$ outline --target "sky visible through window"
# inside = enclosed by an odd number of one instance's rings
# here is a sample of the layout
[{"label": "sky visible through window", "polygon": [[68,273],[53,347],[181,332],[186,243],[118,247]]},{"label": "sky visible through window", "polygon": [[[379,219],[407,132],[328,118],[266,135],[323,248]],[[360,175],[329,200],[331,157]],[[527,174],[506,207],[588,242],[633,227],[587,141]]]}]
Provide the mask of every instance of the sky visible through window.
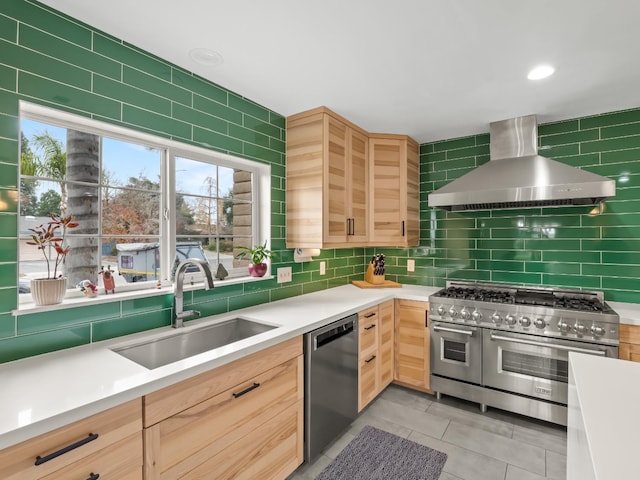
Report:
[{"label": "sky visible through window", "polygon": [[[110,181],[113,185],[126,185],[131,177],[139,178],[144,177],[157,182],[159,178],[159,166],[157,150],[150,149],[142,145],[113,139],[103,136],[102,149],[102,168],[111,174]],[[176,190],[180,192],[199,194],[207,194],[206,178],[211,176],[214,170],[209,164],[176,158]],[[46,132],[66,146],[66,128],[38,122],[22,118],[21,123],[22,131],[29,141],[36,135]],[[217,173],[218,177],[219,193],[224,196],[233,186],[233,169],[220,168]],[[43,182],[36,191],[39,196],[50,187]],[[31,145],[32,149],[37,156],[41,154]]]}]

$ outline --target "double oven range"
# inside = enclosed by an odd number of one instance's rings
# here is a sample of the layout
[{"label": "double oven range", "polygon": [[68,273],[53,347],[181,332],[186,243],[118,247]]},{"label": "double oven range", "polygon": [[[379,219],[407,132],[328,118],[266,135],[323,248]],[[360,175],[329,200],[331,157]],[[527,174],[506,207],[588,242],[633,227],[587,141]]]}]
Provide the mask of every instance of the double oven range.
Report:
[{"label": "double oven range", "polygon": [[431,374],[431,388],[439,396],[445,394],[479,403],[482,411],[491,406],[564,425],[567,421],[568,367],[569,352],[573,352],[617,358],[619,338],[619,316],[605,303],[601,292],[556,289],[515,287],[477,282],[448,282],[447,287],[430,296]]}]

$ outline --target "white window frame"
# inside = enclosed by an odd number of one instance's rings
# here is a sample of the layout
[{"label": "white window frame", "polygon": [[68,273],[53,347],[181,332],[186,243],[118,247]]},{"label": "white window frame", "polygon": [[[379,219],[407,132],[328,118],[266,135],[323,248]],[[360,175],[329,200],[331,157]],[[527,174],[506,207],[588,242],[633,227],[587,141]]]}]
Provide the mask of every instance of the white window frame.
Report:
[{"label": "white window frame", "polygon": [[[70,113],[20,100],[19,105],[19,117],[98,135],[132,143],[159,150],[161,154],[161,202],[160,237],[162,248],[161,275],[163,279],[169,278],[175,254],[176,237],[175,186],[175,158],[180,157],[226,167],[242,169],[253,173],[252,234],[255,244],[262,244],[266,241],[270,249],[271,211],[271,168],[269,164],[245,159],[231,155],[145,133]],[[171,284],[169,280],[163,280],[162,288],[158,290],[154,281],[132,283],[118,287],[115,295],[106,295],[101,291],[98,297],[90,301],[110,301],[122,299],[121,293],[137,292],[147,296],[159,293],[164,293]],[[34,307],[38,310],[46,310],[68,307],[69,303],[76,303],[76,299],[84,300],[81,292],[69,289],[61,305]],[[19,294],[19,313],[34,306],[30,294]],[[215,284],[231,284],[257,280],[246,272],[248,276],[238,277],[222,281],[216,280]],[[273,276],[269,273],[260,279],[269,279]],[[213,275],[216,267],[212,265]],[[19,239],[19,230],[15,234]],[[200,288],[196,285],[190,288]],[[18,251],[18,265],[20,260]]]}]

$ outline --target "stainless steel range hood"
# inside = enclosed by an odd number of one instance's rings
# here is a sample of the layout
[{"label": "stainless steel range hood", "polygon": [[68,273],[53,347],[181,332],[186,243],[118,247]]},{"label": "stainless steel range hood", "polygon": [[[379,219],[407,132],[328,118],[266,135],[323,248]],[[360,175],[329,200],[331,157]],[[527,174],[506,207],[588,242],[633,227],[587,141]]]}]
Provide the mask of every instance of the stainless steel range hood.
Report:
[{"label": "stainless steel range hood", "polygon": [[490,123],[490,161],[428,195],[428,206],[454,211],[574,205],[595,205],[615,195],[615,181],[538,155],[537,150],[537,123],[535,115]]}]

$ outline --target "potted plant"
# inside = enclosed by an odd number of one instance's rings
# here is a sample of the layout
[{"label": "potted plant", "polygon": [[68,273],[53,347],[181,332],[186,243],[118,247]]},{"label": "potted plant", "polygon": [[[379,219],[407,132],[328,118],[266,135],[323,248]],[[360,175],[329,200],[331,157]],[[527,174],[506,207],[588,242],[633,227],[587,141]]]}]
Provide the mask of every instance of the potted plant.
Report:
[{"label": "potted plant", "polygon": [[242,251],[236,255],[236,259],[242,259],[246,257],[250,257],[250,262],[248,269],[251,276],[256,277],[263,277],[267,271],[268,267],[267,263],[264,262],[275,255],[271,250],[267,249],[266,242],[262,245],[258,245],[251,248],[244,246],[238,246],[237,249]]},{"label": "potted plant", "polygon": [[66,235],[68,229],[76,228],[79,224],[73,221],[73,216],[64,216],[51,214],[49,223],[28,230],[32,231],[31,240],[27,244],[36,246],[43,254],[47,267],[47,278],[31,279],[31,292],[35,305],[48,305],[61,303],[67,288],[67,278],[62,275],[62,266],[70,250],[69,245],[65,243]]}]

